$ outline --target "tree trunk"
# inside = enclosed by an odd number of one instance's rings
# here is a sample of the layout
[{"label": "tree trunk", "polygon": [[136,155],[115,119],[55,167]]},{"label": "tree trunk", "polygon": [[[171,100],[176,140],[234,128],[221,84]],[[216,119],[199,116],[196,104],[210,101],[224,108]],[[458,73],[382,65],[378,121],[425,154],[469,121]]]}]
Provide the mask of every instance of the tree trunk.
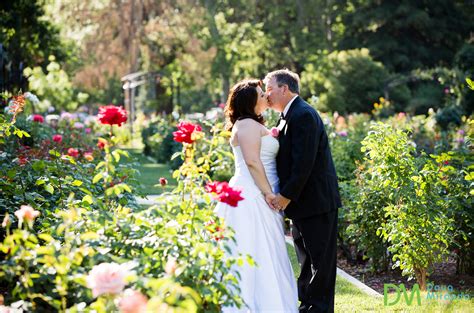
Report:
[{"label": "tree trunk", "polygon": [[416,279],[420,287],[420,290],[425,291],[426,291],[427,284],[426,283],[427,273],[426,268],[415,268],[414,270]]}]

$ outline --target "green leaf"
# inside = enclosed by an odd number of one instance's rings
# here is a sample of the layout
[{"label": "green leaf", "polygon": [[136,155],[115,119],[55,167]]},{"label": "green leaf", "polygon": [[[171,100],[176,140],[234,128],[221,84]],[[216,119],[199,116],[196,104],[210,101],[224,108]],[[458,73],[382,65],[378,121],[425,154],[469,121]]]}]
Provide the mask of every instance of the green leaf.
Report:
[{"label": "green leaf", "polygon": [[52,184],[48,184],[44,186],[45,190],[51,194],[55,193],[54,192],[54,186],[53,188]]},{"label": "green leaf", "polygon": [[71,184],[74,186],[80,186],[84,183],[82,181],[78,180],[74,180]]},{"label": "green leaf", "polygon": [[89,195],[87,195],[82,198],[82,202],[87,202],[88,204],[92,204],[93,202],[93,198]]},{"label": "green leaf", "polygon": [[474,80],[473,82],[470,78],[466,78],[466,81],[468,85],[471,90],[474,90]]},{"label": "green leaf", "polygon": [[113,150],[112,155],[117,163],[120,161],[120,153],[118,151],[114,151]]},{"label": "green leaf", "polygon": [[40,171],[44,169],[45,168],[45,164],[44,161],[39,160],[39,161],[34,162],[32,165],[33,170],[38,171]]},{"label": "green leaf", "polygon": [[93,184],[97,183],[99,180],[103,178],[103,173],[99,173],[95,175],[92,181]]},{"label": "green leaf", "polygon": [[181,153],[183,152],[176,152],[171,156],[171,160],[173,160],[177,157],[183,154]]},{"label": "green leaf", "polygon": [[97,233],[93,232],[87,232],[83,234],[79,237],[83,240],[89,240],[98,239],[99,237],[99,235]]},{"label": "green leaf", "polygon": [[39,233],[38,237],[43,240],[49,243],[50,242],[54,240],[54,239],[51,235],[44,233],[40,234]]},{"label": "green leaf", "polygon": [[53,156],[60,157],[61,155],[59,152],[53,149],[49,151],[49,154]]}]

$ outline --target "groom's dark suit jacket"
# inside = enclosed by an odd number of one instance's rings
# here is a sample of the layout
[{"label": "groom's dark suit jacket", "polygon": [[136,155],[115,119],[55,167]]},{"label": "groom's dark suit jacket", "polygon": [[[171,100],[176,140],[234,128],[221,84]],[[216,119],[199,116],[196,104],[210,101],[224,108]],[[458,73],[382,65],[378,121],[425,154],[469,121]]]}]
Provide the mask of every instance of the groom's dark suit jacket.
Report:
[{"label": "groom's dark suit jacket", "polygon": [[277,157],[277,169],[280,182],[280,193],[291,201],[285,211],[287,217],[296,220],[310,216],[325,213],[337,209],[341,204],[336,173],[331,154],[327,134],[322,120],[318,113],[311,106],[298,96],[291,105],[285,117],[286,124],[279,134],[280,148]]}]

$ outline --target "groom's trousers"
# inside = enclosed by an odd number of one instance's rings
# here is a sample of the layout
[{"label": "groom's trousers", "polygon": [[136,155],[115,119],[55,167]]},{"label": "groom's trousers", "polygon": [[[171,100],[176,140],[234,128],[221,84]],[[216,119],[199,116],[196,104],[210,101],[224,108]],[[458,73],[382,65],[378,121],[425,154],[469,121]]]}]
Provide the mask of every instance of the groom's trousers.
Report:
[{"label": "groom's trousers", "polygon": [[298,279],[298,295],[301,302],[301,312],[334,312],[334,302],[336,271],[337,224],[338,216],[337,209],[323,214],[316,215],[298,220],[293,220],[292,232],[298,260],[301,266],[301,273]]}]

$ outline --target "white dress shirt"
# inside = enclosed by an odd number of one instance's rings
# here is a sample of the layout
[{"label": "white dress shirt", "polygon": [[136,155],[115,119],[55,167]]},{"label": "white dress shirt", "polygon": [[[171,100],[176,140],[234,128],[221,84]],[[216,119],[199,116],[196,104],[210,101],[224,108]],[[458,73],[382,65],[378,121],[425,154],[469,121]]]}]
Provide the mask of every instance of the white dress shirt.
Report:
[{"label": "white dress shirt", "polygon": [[293,97],[288,103],[285,107],[283,111],[283,116],[287,117],[286,116],[287,114],[291,105],[298,96],[299,95],[297,95]]}]

